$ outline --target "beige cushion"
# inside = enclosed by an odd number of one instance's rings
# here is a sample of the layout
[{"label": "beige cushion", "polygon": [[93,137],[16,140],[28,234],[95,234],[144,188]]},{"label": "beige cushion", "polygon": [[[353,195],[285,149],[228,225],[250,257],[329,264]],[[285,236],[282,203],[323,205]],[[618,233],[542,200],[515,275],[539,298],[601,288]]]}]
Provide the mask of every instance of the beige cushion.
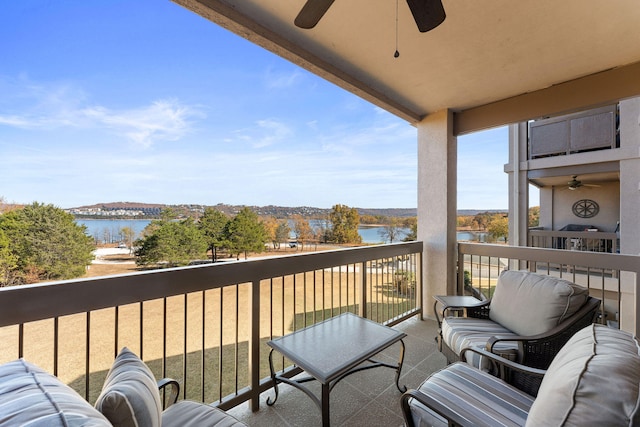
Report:
[{"label": "beige cushion", "polygon": [[640,403],[640,360],[638,343],[631,334],[601,325],[592,325],[575,334],[554,358],[543,380],[536,399],[527,418],[526,426],[557,426],[561,425],[580,426],[591,425],[596,426],[639,425],[640,419],[638,407]]},{"label": "beige cushion", "polygon": [[578,311],[587,300],[588,296],[588,290],[569,281],[549,276],[523,271],[504,270],[500,275],[490,306],[490,319],[498,323],[519,335],[530,336],[547,332]]},{"label": "beige cushion", "polygon": [[[441,335],[443,340],[446,345],[458,355],[461,355],[461,351],[468,347],[479,347],[484,348],[489,339],[494,336],[516,336],[514,333],[495,322],[489,319],[481,319],[466,317],[448,317],[442,320]],[[518,347],[518,342],[505,341],[496,344],[494,348],[494,352],[502,357],[515,361],[517,359]],[[473,366],[487,370],[489,366],[479,354],[474,352],[466,352],[466,361]]]},{"label": "beige cushion", "polygon": [[19,359],[0,366],[0,426],[4,427],[27,426],[37,426],[50,427],[79,425],[93,427],[110,426],[109,422],[77,393],[54,376],[23,359]]},{"label": "beige cushion", "polygon": [[154,375],[146,365],[138,356],[125,347],[116,358],[105,380],[102,391],[96,402],[95,407],[106,416],[115,427],[159,427],[161,423],[161,417],[162,407],[159,393]]},{"label": "beige cushion", "polygon": [[163,412],[162,417],[162,427],[240,427],[244,425],[231,416],[220,410],[211,406],[191,401],[181,401],[172,405]]}]

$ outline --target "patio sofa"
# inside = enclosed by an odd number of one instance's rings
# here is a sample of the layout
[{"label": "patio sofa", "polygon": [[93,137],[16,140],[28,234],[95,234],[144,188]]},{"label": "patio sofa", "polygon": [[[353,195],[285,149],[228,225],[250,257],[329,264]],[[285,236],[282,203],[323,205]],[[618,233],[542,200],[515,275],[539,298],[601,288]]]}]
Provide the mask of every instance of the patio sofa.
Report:
[{"label": "patio sofa", "polygon": [[[174,403],[178,396],[177,382],[170,380],[162,380],[157,384],[151,370],[132,352],[125,347],[116,358],[107,376],[101,393],[93,407],[77,393],[53,375],[24,359],[20,359],[0,365],[0,427],[21,426],[27,425],[33,427],[79,426],[166,427],[240,427],[244,425],[231,416],[212,406],[185,400]],[[158,385],[162,387],[173,386],[170,406],[163,411]]]},{"label": "patio sofa", "polygon": [[529,375],[542,376],[542,382],[536,398],[511,385],[506,377],[499,378],[462,362],[455,363],[433,374],[415,390],[409,390],[401,397],[401,404],[407,427],[449,425],[472,426],[635,426],[640,425],[640,348],[636,339],[629,333],[593,323],[576,333],[559,352],[546,371],[519,365],[481,349],[467,349],[463,354],[470,352],[482,355],[498,366],[508,366],[510,371],[518,370]]},{"label": "patio sofa", "polygon": [[[442,320],[438,338],[439,349],[446,357],[449,364],[461,360],[461,350],[469,347],[482,348],[518,363],[537,368],[546,369],[555,355],[574,333],[593,322],[600,304],[599,300],[588,295],[588,290],[569,281],[555,277],[526,271],[505,270],[500,275],[492,298],[468,307],[445,306],[442,310]],[[474,367],[482,367],[482,357],[475,352],[468,360]],[[466,316],[444,316],[449,312],[466,312]]]}]

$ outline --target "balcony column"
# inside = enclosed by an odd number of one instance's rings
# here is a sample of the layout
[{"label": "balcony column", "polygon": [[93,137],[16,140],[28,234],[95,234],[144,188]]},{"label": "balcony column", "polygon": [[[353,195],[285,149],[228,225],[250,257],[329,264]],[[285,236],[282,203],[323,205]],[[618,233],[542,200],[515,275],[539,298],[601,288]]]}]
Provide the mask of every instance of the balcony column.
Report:
[{"label": "balcony column", "polygon": [[424,241],[423,258],[423,276],[424,290],[422,296],[423,311],[427,317],[433,317],[433,296],[451,294],[455,292],[456,278],[457,176],[457,139],[453,134],[453,113],[448,110],[442,110],[428,116],[417,124],[418,134],[418,239]]},{"label": "balcony column", "polygon": [[505,171],[508,175],[509,179],[509,231],[508,241],[510,245],[521,246],[527,246],[528,242],[528,202],[529,196],[527,174],[527,122],[509,125],[509,162],[505,167]]},{"label": "balcony column", "polygon": [[[636,154],[635,156],[621,160],[620,167],[620,254],[640,255],[640,222],[637,217],[640,210],[640,98],[634,98],[620,102],[620,148]],[[620,324],[621,328],[632,332],[636,334],[640,334],[640,293],[637,289],[637,278],[631,277],[630,272],[621,277],[624,282],[628,284],[627,288],[628,294],[623,290]],[[634,317],[627,314],[634,313]]]}]

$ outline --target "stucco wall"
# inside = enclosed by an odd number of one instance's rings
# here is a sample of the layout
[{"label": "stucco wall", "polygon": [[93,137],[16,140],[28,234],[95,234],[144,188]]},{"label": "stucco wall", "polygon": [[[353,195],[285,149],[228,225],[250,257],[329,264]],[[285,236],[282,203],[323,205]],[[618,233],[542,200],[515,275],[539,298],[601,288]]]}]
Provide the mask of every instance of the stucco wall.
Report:
[{"label": "stucco wall", "polygon": [[[565,187],[556,187],[553,191],[553,225],[552,229],[558,230],[568,224],[590,225],[595,226],[598,230],[608,232],[614,232],[620,216],[620,187],[618,182],[601,183],[599,187],[581,187],[575,190],[570,190]],[[584,199],[595,201],[599,206],[599,211],[597,215],[592,218],[580,218],[573,213],[572,208],[575,202]]]}]

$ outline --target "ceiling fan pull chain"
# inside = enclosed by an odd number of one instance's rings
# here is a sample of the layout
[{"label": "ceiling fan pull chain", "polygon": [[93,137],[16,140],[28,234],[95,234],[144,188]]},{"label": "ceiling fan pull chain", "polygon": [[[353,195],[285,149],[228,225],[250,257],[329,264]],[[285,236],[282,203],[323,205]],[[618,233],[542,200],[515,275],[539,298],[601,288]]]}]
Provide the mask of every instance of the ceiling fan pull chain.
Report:
[{"label": "ceiling fan pull chain", "polygon": [[400,54],[398,48],[398,1],[400,0],[396,0],[396,15],[395,19],[396,19],[395,25],[396,23],[395,30],[395,42],[396,49],[394,54],[394,58],[398,58]]}]

